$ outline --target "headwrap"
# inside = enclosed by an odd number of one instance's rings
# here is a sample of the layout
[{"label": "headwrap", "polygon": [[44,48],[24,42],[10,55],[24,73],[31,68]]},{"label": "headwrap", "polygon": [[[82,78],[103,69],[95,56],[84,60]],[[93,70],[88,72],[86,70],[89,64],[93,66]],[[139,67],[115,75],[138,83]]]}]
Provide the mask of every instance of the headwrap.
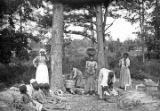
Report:
[{"label": "headwrap", "polygon": [[39,50],[39,53],[44,52],[46,55],[46,50],[43,48]]},{"label": "headwrap", "polygon": [[33,83],[37,81],[35,79],[31,79],[30,82],[31,85]]}]

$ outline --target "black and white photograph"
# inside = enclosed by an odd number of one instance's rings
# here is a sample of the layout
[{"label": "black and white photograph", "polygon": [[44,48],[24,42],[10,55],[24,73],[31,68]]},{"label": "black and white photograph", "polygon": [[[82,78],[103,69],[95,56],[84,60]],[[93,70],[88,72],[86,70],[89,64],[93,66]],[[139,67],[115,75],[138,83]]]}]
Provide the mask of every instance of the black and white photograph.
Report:
[{"label": "black and white photograph", "polygon": [[160,111],[160,0],[0,0],[0,111]]}]

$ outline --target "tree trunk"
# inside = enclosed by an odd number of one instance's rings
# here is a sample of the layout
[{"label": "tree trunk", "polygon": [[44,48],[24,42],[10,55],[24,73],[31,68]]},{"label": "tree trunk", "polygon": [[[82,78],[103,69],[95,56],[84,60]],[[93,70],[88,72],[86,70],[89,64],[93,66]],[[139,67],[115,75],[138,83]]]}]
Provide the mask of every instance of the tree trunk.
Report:
[{"label": "tree trunk", "polygon": [[56,90],[56,89],[60,89],[64,90],[65,89],[64,86],[62,74],[62,54],[63,38],[63,19],[64,21],[63,14],[63,4],[55,2],[57,3],[54,4],[53,11],[52,28],[52,34],[51,51],[51,89]]},{"label": "tree trunk", "polygon": [[105,64],[106,68],[109,68],[107,56],[109,55],[107,55],[108,53],[108,48],[105,47],[108,46],[108,45],[105,38],[105,30],[107,19],[108,8],[106,6],[105,8],[105,12],[103,18],[103,23],[102,23],[103,25],[102,29],[103,27],[103,36],[104,46],[104,50]]},{"label": "tree trunk", "polygon": [[142,0],[142,1],[140,5],[141,5],[140,8],[141,6],[140,13],[140,19],[141,17],[140,22],[141,33],[142,45],[142,54],[143,64],[145,61],[145,54],[144,50],[145,44],[144,31],[144,1]]},{"label": "tree trunk", "polygon": [[92,22],[93,22],[91,17],[91,22],[92,20],[91,25],[91,36],[92,34],[91,42],[91,46],[94,47],[95,45],[95,39],[94,35],[95,37],[94,31],[94,27]]},{"label": "tree trunk", "polygon": [[[155,17],[156,21],[155,19],[156,23],[158,23],[159,19],[158,21],[159,17],[159,13],[158,15],[159,8],[158,10],[159,6],[159,0],[156,0],[155,9],[156,12]],[[159,25],[160,24],[155,24],[155,37],[158,41],[160,39],[159,32]]]},{"label": "tree trunk", "polygon": [[102,10],[102,5],[101,4],[97,4],[96,9],[96,26],[97,24],[96,28],[97,34],[98,48],[98,69],[105,68],[105,64],[104,51],[104,47],[103,32],[103,25]]}]

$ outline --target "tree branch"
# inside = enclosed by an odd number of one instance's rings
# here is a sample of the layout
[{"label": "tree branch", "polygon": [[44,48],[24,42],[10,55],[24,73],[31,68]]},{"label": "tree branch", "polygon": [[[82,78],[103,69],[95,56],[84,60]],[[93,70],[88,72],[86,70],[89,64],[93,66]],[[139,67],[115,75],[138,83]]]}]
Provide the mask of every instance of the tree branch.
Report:
[{"label": "tree branch", "polygon": [[94,43],[97,43],[96,39],[93,39],[92,35],[87,34],[86,32],[74,31],[64,31],[64,33],[73,34],[77,35],[81,35],[81,36],[89,38],[89,39],[94,41]]},{"label": "tree branch", "polygon": [[106,29],[105,27],[105,31],[106,31],[113,25],[116,20],[114,20]]}]

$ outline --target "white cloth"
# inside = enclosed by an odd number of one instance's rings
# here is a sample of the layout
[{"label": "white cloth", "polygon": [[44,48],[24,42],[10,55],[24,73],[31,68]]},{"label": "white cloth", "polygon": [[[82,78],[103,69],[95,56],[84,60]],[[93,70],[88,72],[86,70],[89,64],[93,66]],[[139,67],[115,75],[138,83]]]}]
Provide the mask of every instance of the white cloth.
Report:
[{"label": "white cloth", "polygon": [[31,85],[33,83],[37,81],[35,79],[31,79],[30,82]]},{"label": "white cloth", "polygon": [[118,92],[113,88],[113,90],[109,93],[114,96],[118,96]]},{"label": "white cloth", "polygon": [[[100,85],[104,87],[104,86],[108,86],[108,80],[109,72],[112,72],[112,70],[109,70],[105,68],[102,68],[99,73],[99,75]],[[115,80],[115,76],[114,74],[113,83],[117,80]]]},{"label": "white cloth", "polygon": [[[102,86],[108,86],[108,78],[109,72],[114,72],[111,70],[109,70],[105,68],[101,68],[103,69],[100,69],[98,81],[98,94],[101,99],[102,99],[102,92],[103,94],[102,90]],[[115,76],[114,74],[113,82],[113,84],[116,80]]]},{"label": "white cloth", "polygon": [[130,59],[128,58],[126,58],[126,66],[125,63],[125,59],[123,57],[120,61],[121,68],[122,67],[129,67],[130,65]]},{"label": "white cloth", "polygon": [[49,80],[48,69],[46,64],[40,63],[37,68],[36,75],[36,80],[38,84],[41,83],[48,83],[49,85]]},{"label": "white cloth", "polygon": [[27,90],[27,94],[32,98],[33,91],[33,87],[29,84],[27,86],[26,84]]}]

